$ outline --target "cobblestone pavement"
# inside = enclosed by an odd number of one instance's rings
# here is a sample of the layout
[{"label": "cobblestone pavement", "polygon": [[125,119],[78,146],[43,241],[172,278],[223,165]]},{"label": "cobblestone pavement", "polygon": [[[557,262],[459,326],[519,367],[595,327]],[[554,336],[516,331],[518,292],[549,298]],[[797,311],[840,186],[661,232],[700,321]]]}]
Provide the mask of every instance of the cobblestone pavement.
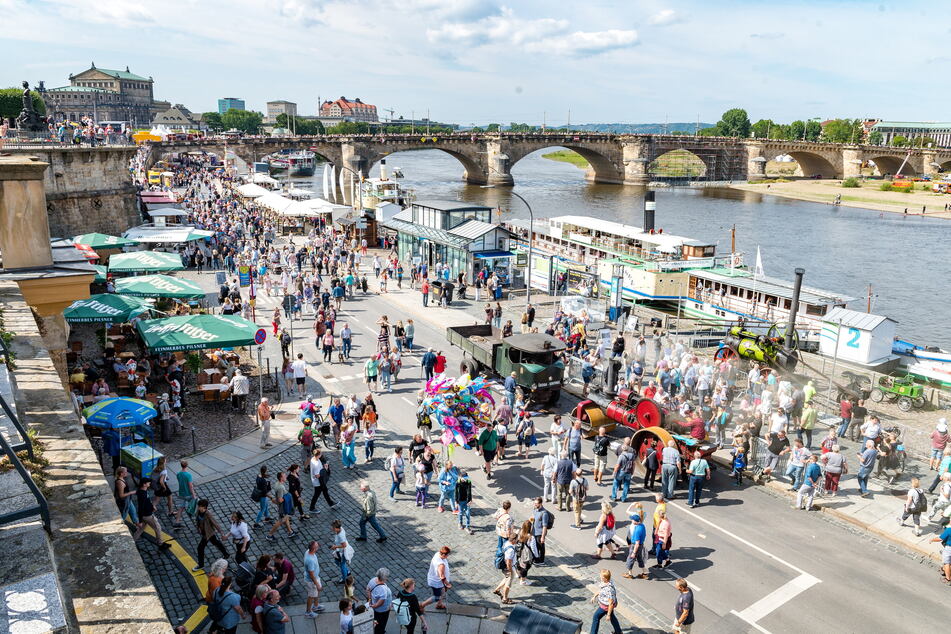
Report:
[{"label": "cobblestone pavement", "polygon": [[[192,582],[189,574],[181,566],[175,557],[168,551],[159,551],[155,541],[144,536],[137,542],[139,552],[155,586],[170,622],[174,625],[182,624],[190,617],[202,600],[202,596]],[[159,516],[163,531],[171,528],[171,522],[163,513]]]},{"label": "cobblestone pavement", "polygon": [[[322,498],[318,503],[319,514],[312,514],[310,520],[294,523],[301,536],[290,539],[282,528],[273,541],[265,540],[266,529],[254,529],[248,556],[252,564],[260,554],[283,551],[291,560],[300,579],[303,574],[303,557],[308,541],[316,538],[320,543],[321,576],[325,589],[321,596],[321,603],[335,602],[341,598],[341,587],[334,582],[340,575],[326,547],[333,541],[329,521],[340,518],[351,541],[359,535],[360,501],[359,482],[366,477],[379,498],[379,520],[388,535],[388,542],[377,544],[375,531],[368,526],[369,541],[353,542],[356,553],[351,564],[358,589],[362,589],[379,566],[389,567],[393,586],[406,577],[414,577],[423,589],[430,558],[443,543],[453,548],[450,559],[453,581],[450,602],[497,606],[491,591],[501,577],[493,567],[496,540],[492,516],[498,499],[488,491],[476,490],[474,496],[482,499],[472,507],[473,537],[458,528],[457,517],[448,512],[441,514],[431,507],[423,511],[414,506],[411,486],[402,488],[410,492],[390,501],[387,497],[389,479],[380,457],[368,466],[361,462],[354,471],[343,470],[338,454],[332,453],[331,497],[340,505],[331,511]],[[549,539],[547,564],[531,568],[532,586],[515,585],[510,596],[514,601],[538,605],[589,623],[592,591],[585,584],[595,582],[596,565]],[[232,510],[240,510],[251,524],[258,508],[249,498],[259,466],[250,466],[246,471],[198,486],[199,495],[209,499],[218,517],[226,517]],[[163,566],[151,569],[165,601],[175,607],[167,609],[172,617],[197,607],[194,593],[182,592],[183,575],[174,575]],[[623,595],[620,602],[659,629],[667,626],[666,619],[632,597]],[[272,474],[300,459],[300,448],[294,447],[266,462]],[[388,456],[396,441],[404,445],[408,438],[392,434],[378,445],[377,456]],[[198,539],[188,528],[176,536],[186,550],[194,555]],[[287,602],[293,604],[306,601],[300,581]],[[529,510],[519,505],[514,514],[519,521],[527,518]],[[217,552],[210,546],[206,563],[213,561]],[[153,543],[141,549],[154,554]],[[560,513],[558,521],[568,521]]]}]

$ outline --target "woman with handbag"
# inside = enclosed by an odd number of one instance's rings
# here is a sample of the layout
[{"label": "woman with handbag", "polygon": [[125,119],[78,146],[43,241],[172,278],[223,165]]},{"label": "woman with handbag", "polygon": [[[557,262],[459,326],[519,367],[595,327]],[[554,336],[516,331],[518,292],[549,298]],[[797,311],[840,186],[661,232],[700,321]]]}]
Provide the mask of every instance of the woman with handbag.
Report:
[{"label": "woman with handbag", "polygon": [[342,584],[350,574],[350,570],[349,565],[354,555],[354,548],[349,544],[346,532],[339,520],[336,519],[331,522],[331,528],[334,534],[333,544],[328,545],[338,565],[340,572],[340,580],[337,582]]},{"label": "woman with handbag", "polygon": [[594,613],[590,630],[592,634],[597,634],[601,619],[607,615],[612,626],[614,634],[621,634],[622,632],[620,625],[614,611],[618,605],[616,588],[611,580],[611,571],[603,568],[600,572],[600,581],[597,592],[591,601],[598,605]]},{"label": "woman with handbag", "polygon": [[231,522],[229,534],[235,548],[235,562],[239,564],[247,561],[247,550],[251,541],[247,523],[245,522],[242,514],[238,511],[234,511],[231,516]]},{"label": "woman with handbag", "polygon": [[597,550],[593,555],[594,558],[601,559],[603,549],[607,547],[612,558],[615,552],[617,546],[613,540],[616,528],[616,521],[611,504],[607,502],[602,502],[601,507],[601,514],[596,529],[596,540]]},{"label": "woman with handbag", "polygon": [[344,422],[340,434],[341,444],[342,448],[341,457],[342,464],[345,469],[353,469],[356,463],[355,450],[355,441],[356,427],[348,422]]},{"label": "woman with handbag", "polygon": [[658,510],[656,514],[659,518],[659,522],[654,535],[654,545],[657,564],[653,567],[662,568],[670,567],[671,563],[669,551],[672,545],[672,533],[670,521],[666,516],[666,510]]}]

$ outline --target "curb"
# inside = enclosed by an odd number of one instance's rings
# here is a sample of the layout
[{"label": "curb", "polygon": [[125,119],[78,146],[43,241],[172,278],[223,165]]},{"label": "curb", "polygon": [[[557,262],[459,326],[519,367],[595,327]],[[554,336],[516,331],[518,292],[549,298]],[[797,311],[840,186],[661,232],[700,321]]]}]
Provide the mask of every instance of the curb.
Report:
[{"label": "curb", "polygon": [[[813,508],[850,524],[922,556],[940,565],[941,561],[941,555],[899,538],[895,535],[873,527],[868,523],[835,509],[825,507],[820,501],[817,505],[814,501]],[[796,496],[779,482],[771,481],[764,485],[776,492],[781,493],[792,500]],[[714,454],[711,459],[721,466],[728,468],[732,467],[730,461]]]}]

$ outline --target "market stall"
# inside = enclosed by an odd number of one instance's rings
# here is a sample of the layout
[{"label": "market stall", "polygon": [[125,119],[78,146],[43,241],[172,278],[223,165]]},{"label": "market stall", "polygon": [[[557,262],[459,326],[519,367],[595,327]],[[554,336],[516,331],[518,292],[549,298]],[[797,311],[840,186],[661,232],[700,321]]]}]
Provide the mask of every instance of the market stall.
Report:
[{"label": "market stall", "polygon": [[116,293],[131,297],[156,297],[182,299],[200,299],[205,297],[206,293],[201,287],[191,281],[166,275],[146,275],[117,279],[116,284]]},{"label": "market stall", "polygon": [[199,314],[140,321],[135,325],[149,352],[159,352],[229,348],[253,345],[255,334],[259,329],[259,325],[234,315],[215,315]]},{"label": "market stall", "polygon": [[147,312],[153,307],[150,301],[134,297],[125,297],[113,294],[95,294],[86,299],[78,300],[64,310],[63,314],[66,321],[70,323],[123,323]]},{"label": "market stall", "polygon": [[108,271],[113,274],[118,273],[149,272],[159,272],[181,270],[185,268],[180,255],[154,251],[135,251],[135,252],[116,254],[110,260]]}]

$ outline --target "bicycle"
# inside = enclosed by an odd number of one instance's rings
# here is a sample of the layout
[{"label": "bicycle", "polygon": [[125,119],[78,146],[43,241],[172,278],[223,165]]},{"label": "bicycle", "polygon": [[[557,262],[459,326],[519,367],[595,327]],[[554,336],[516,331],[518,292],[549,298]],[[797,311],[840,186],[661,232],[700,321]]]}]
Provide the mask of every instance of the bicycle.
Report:
[{"label": "bicycle", "polygon": [[316,437],[323,445],[325,449],[337,449],[338,445],[337,440],[332,431],[331,424],[319,413],[313,414],[313,427]]}]

